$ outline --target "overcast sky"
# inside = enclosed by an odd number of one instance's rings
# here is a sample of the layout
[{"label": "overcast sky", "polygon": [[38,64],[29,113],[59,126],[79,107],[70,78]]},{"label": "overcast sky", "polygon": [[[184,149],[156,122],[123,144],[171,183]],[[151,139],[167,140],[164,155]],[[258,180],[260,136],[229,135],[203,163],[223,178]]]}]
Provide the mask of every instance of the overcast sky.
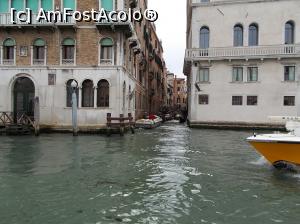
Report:
[{"label": "overcast sky", "polygon": [[184,77],[182,70],[183,70],[183,65],[185,48],[186,38],[186,0],[148,0],[148,8],[153,9],[157,11],[159,15],[159,19],[155,22],[157,29],[158,36],[162,40],[164,49],[164,57],[166,61],[168,70],[171,72],[176,74],[177,76]]}]

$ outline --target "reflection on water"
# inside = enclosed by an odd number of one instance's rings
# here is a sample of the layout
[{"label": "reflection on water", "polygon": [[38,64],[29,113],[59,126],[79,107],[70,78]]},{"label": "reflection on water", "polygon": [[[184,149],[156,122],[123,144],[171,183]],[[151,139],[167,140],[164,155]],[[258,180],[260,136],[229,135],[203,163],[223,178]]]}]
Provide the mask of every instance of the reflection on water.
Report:
[{"label": "reflection on water", "polygon": [[292,223],[300,223],[300,175],[276,171],[243,140],[252,133],[231,131],[201,130],[191,130],[183,125],[167,124],[155,130],[145,131],[140,130],[134,135],[128,135],[122,138],[118,136],[110,138],[99,136],[81,136],[77,138],[67,135],[43,135],[39,138],[29,137],[0,137],[0,223],[28,223],[32,224],[49,223],[91,224],[130,223],[161,224],[238,223]]}]

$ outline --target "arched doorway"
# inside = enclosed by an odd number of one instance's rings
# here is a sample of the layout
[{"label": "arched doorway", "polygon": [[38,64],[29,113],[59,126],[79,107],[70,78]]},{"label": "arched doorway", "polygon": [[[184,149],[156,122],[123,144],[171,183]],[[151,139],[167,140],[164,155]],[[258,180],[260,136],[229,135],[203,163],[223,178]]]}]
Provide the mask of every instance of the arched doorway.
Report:
[{"label": "arched doorway", "polygon": [[34,105],[35,89],[34,84],[31,79],[30,79],[26,77],[19,77],[21,78],[17,78],[14,84],[13,89],[13,97],[14,101],[13,103],[14,109],[13,107],[14,112],[14,116],[15,120],[19,116],[24,113],[29,116],[32,117],[34,116]]}]

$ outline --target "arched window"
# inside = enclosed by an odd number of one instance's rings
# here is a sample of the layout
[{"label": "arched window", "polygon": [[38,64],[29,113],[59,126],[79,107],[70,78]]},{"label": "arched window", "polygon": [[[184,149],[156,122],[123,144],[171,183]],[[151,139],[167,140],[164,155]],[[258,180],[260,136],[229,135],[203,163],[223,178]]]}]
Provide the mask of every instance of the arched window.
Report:
[{"label": "arched window", "polygon": [[82,107],[94,107],[94,88],[93,81],[89,80],[85,80],[82,84]]},{"label": "arched window", "polygon": [[75,40],[71,38],[65,38],[62,43],[62,64],[70,65],[74,64],[75,60]]},{"label": "arched window", "polygon": [[106,64],[110,65],[113,64],[113,42],[111,38],[103,38],[100,42],[100,64]]},{"label": "arched window", "polygon": [[76,80],[72,79],[71,79],[67,81],[66,88],[66,103],[67,107],[72,107],[72,94],[74,90],[73,89],[71,85],[71,84],[74,80],[77,84],[77,86],[75,90],[77,98],[77,105],[78,107],[79,97],[79,93],[78,82]]},{"label": "arched window", "polygon": [[200,48],[205,49],[209,48],[209,42],[210,36],[210,32],[208,27],[202,27],[200,30]]},{"label": "arched window", "polygon": [[249,36],[248,45],[251,46],[257,46],[258,44],[259,35],[258,26],[255,24],[251,24],[249,27]]},{"label": "arched window", "polygon": [[109,107],[109,84],[107,80],[101,80],[98,82],[97,89],[97,107]]},{"label": "arched window", "polygon": [[234,46],[243,46],[243,26],[239,24],[237,25],[235,25],[234,28]]},{"label": "arched window", "polygon": [[38,39],[36,39],[33,44],[33,64],[36,65],[44,65],[45,63],[45,52],[46,54],[45,48],[46,44],[44,40],[40,38]]},{"label": "arched window", "polygon": [[294,35],[295,29],[294,22],[292,21],[290,21],[286,23],[285,26],[285,44],[294,44]]},{"label": "arched window", "polygon": [[16,44],[14,39],[8,38],[3,43],[3,64],[8,65],[13,65],[15,62],[15,48]]}]

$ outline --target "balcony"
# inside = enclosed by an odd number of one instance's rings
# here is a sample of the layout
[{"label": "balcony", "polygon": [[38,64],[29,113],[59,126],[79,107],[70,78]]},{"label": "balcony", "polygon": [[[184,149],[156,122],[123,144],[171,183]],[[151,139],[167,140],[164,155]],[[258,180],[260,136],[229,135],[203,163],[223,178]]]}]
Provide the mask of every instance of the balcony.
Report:
[{"label": "balcony", "polygon": [[113,65],[113,60],[111,59],[100,59],[100,65],[103,66],[109,66]]},{"label": "balcony", "polygon": [[134,32],[134,28],[132,22],[128,21],[125,22],[121,21],[117,21],[117,22],[109,20],[102,20],[98,22],[95,22],[95,24],[100,32],[103,29],[114,31],[119,30],[124,31],[126,35],[128,38],[133,36]]},{"label": "balcony", "polygon": [[69,16],[68,21],[58,22],[56,23],[52,22],[48,22],[44,20],[37,21],[37,18],[38,14],[32,14],[32,23],[22,22],[19,20],[14,24],[11,20],[11,14],[9,13],[0,13],[0,27],[37,27],[37,26],[41,27],[45,27],[64,26],[74,26],[76,23],[72,17],[70,17]]},{"label": "balcony", "polygon": [[62,65],[72,66],[75,65],[75,59],[62,59],[61,64],[62,62]]},{"label": "balcony", "polygon": [[226,59],[230,60],[235,59],[253,59],[276,58],[283,58],[300,57],[300,44],[293,45],[276,45],[262,46],[240,47],[231,47],[219,48],[197,49],[187,49],[185,56],[186,61],[199,60],[222,60]]},{"label": "balcony", "polygon": [[32,65],[40,66],[45,65],[46,60],[44,59],[33,59],[32,63],[34,64]]},{"label": "balcony", "polygon": [[3,59],[2,61],[2,65],[12,66],[15,65],[15,59]]}]

